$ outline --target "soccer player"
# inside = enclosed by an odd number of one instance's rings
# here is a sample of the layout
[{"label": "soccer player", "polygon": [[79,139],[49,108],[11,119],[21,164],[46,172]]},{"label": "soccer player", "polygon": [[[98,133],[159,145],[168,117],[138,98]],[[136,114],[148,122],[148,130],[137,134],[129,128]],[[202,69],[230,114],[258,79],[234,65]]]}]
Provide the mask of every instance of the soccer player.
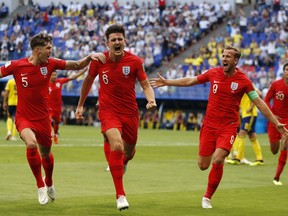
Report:
[{"label": "soccer player", "polygon": [[[38,200],[41,205],[47,204],[50,198],[51,201],[55,200],[55,188],[53,184],[52,177],[54,162],[54,158],[51,149],[52,142],[51,131],[51,123],[49,115],[48,102],[48,90],[49,82],[52,72],[56,70],[80,70],[87,66],[91,60],[97,60],[106,61],[102,53],[93,53],[83,59],[76,61],[66,61],[59,59],[50,58],[52,51],[52,37],[47,34],[40,33],[35,35],[31,38],[30,45],[32,52],[31,56],[17,60],[9,61],[0,68],[0,78],[6,76],[13,74],[16,83],[18,95],[18,103],[16,117],[16,126],[19,133],[26,146],[26,156],[29,165],[35,178],[38,189]],[[41,168],[43,166],[45,172],[45,176],[43,179]]]},{"label": "soccer player", "polygon": [[155,88],[163,86],[191,86],[208,82],[211,84],[208,104],[205,117],[201,128],[199,150],[198,165],[201,170],[207,170],[212,160],[212,168],[209,173],[207,189],[202,199],[202,208],[212,208],[211,199],[221,181],[225,157],[228,156],[236,136],[239,122],[239,106],[242,96],[246,93],[250,99],[265,116],[276,126],[277,130],[287,138],[288,132],[284,126],[277,119],[272,113],[264,101],[259,97],[252,84],[251,80],[236,67],[241,55],[240,51],[236,48],[232,46],[228,46],[223,50],[222,59],[222,67],[212,68],[195,77],[189,77],[167,80],[158,73],[158,78],[152,78],[149,83]]},{"label": "soccer player", "polygon": [[108,161],[116,192],[116,199],[117,209],[121,210],[129,208],[123,184],[123,176],[127,166],[128,161],[134,157],[137,138],[139,121],[138,110],[138,106],[136,101],[135,88],[136,79],[138,80],[142,88],[148,102],[145,108],[150,109],[156,108],[156,104],[154,92],[145,73],[142,59],[124,50],[126,43],[124,26],[115,24],[108,27],[105,33],[106,39],[106,44],[109,49],[105,54],[107,61],[104,65],[95,60],[91,62],[88,75],[84,79],[78,104],[77,109],[75,114],[77,119],[82,119],[83,106],[96,76],[98,75],[100,80],[99,99],[99,117],[101,124],[101,130],[108,142],[105,142],[104,146]]},{"label": "soccer player", "polygon": [[[237,153],[234,159],[230,160],[227,161],[228,164],[233,164],[237,165],[242,163],[251,165],[252,166],[264,165],[263,157],[260,144],[259,143],[255,130],[255,126],[257,119],[258,112],[256,107],[253,102],[252,103],[248,96],[245,92],[242,98],[240,103],[241,115],[242,120],[239,132],[233,145],[233,149],[236,150]],[[256,156],[256,160],[252,163],[245,159],[244,156],[244,150],[246,143],[246,135],[248,134],[250,140],[254,151]],[[260,97],[263,94],[257,89],[255,89]]]},{"label": "soccer player", "polygon": [[[280,79],[273,82],[270,87],[268,91],[264,100],[271,109],[273,113],[277,118],[282,123],[286,125],[288,124],[288,62],[283,67],[283,77]],[[287,143],[283,142],[283,137],[281,137],[281,133],[279,133],[273,124],[273,122],[268,122],[268,134],[270,145],[270,150],[274,155],[278,153],[280,147],[281,147],[281,151],[279,156],[278,163],[275,176],[273,181],[274,185],[282,185],[282,182],[280,180],[280,176],[283,170],[286,163],[287,157]],[[272,100],[274,102],[271,104]]]},{"label": "soccer player", "polygon": [[52,73],[49,84],[49,90],[48,103],[53,131],[53,139],[55,144],[58,144],[59,130],[59,124],[61,123],[62,105],[62,88],[63,84],[75,79],[84,74],[87,69],[88,68],[84,68],[84,69],[73,75],[69,77],[63,78],[57,78],[57,72],[55,71]]},{"label": "soccer player", "polygon": [[7,129],[7,133],[6,140],[10,140],[15,141],[17,140],[16,135],[17,132],[15,124],[15,118],[17,107],[18,98],[16,84],[14,78],[10,79],[9,79],[5,87],[3,103],[3,109],[9,111],[7,113],[8,115],[6,125]]}]

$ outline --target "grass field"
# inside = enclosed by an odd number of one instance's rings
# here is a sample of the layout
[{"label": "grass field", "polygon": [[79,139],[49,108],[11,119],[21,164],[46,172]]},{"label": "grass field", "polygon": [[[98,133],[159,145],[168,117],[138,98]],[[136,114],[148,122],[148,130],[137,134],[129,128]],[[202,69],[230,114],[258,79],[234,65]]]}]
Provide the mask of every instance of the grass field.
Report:
[{"label": "grass field", "polygon": [[[161,130],[139,130],[139,139],[135,158],[129,164],[124,180],[127,197],[130,205],[129,210],[119,212],[116,207],[114,187],[110,173],[105,171],[107,165],[104,156],[102,145],[102,138],[98,127],[61,126],[60,130],[61,134],[60,143],[52,148],[55,158],[54,181],[57,192],[57,201],[44,206],[38,205],[36,185],[25,156],[25,147],[22,141],[9,142],[4,139],[6,133],[4,121],[0,121],[0,134],[1,138],[0,145],[0,215],[6,216],[13,215],[43,215],[47,216],[66,215],[76,215],[83,216],[92,215],[167,216],[202,215],[240,215],[267,216],[274,215],[281,216],[287,215],[288,181],[287,168],[283,172],[281,180],[284,186],[274,186],[272,182],[277,162],[279,156],[273,156],[270,152],[266,134],[259,135],[264,157],[265,165],[260,167],[250,167],[246,165],[235,166],[231,165],[225,165],[222,181],[212,200],[213,209],[201,209],[201,200],[206,188],[208,171],[200,171],[197,166],[198,144],[198,132],[188,132]],[[255,159],[251,145],[247,139],[246,157],[251,160]]]}]

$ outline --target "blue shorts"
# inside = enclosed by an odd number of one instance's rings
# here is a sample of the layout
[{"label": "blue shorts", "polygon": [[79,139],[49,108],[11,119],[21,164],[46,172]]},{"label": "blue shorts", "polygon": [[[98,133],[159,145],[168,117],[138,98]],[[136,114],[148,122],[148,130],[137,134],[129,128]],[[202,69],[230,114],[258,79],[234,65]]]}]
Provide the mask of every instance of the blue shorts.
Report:
[{"label": "blue shorts", "polygon": [[242,118],[241,125],[240,129],[243,130],[247,131],[249,133],[254,133],[255,131],[255,125],[257,120],[257,116],[248,116],[244,118]]},{"label": "blue shorts", "polygon": [[17,107],[18,106],[8,106],[8,112],[9,116],[14,118],[16,113]]}]

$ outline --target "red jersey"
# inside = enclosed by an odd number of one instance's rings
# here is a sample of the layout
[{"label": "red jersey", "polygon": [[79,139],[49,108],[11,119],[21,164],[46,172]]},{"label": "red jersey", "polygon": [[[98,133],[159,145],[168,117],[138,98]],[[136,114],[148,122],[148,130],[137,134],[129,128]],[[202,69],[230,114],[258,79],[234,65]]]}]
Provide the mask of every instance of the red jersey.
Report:
[{"label": "red jersey", "polygon": [[55,110],[61,112],[62,108],[62,88],[63,84],[67,83],[69,80],[69,78],[59,78],[57,79],[56,79],[55,83],[51,82],[49,82],[49,92],[48,101],[48,105],[51,110]]},{"label": "red jersey", "polygon": [[215,128],[219,128],[233,124],[239,124],[239,108],[240,102],[244,93],[248,93],[254,90],[251,80],[243,73],[236,67],[236,72],[233,76],[229,77],[225,76],[224,71],[222,67],[216,67],[208,70],[202,74],[197,77],[199,83],[210,82],[211,86],[210,87],[209,99],[205,117],[204,121],[206,125]]},{"label": "red jersey", "polygon": [[58,59],[50,58],[48,59],[48,63],[44,63],[38,66],[35,66],[30,63],[26,57],[21,59],[7,62],[1,69],[2,75],[5,76],[13,74],[16,83],[18,95],[18,101],[16,117],[21,117],[31,121],[36,121],[44,119],[49,118],[48,105],[47,101],[48,99],[48,88],[52,72],[58,69],[62,70],[65,69],[66,61]]},{"label": "red jersey", "polygon": [[[288,88],[287,84],[285,84],[283,77],[282,79],[274,81],[271,85],[268,91],[264,100],[271,109],[273,113],[273,114],[285,119],[288,119]],[[270,104],[271,99],[273,99],[273,105]]]},{"label": "red jersey", "polygon": [[166,4],[165,0],[158,0],[159,7],[165,7],[166,5]]},{"label": "red jersey", "polygon": [[108,111],[123,115],[138,115],[138,106],[136,101],[135,86],[136,78],[138,81],[142,81],[148,78],[145,72],[143,62],[140,58],[130,52],[124,51],[124,55],[119,62],[114,62],[110,60],[108,52],[104,53],[107,60],[105,64],[103,64],[99,61],[92,61],[90,65],[89,72],[90,76],[94,78],[99,75],[100,88],[99,89],[99,113]]}]

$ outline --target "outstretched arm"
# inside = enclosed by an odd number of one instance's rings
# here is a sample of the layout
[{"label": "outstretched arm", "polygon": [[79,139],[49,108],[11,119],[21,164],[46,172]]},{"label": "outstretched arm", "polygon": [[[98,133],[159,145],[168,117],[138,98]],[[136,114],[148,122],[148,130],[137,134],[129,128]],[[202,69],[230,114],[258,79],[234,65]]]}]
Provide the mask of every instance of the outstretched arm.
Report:
[{"label": "outstretched arm", "polygon": [[82,69],[87,66],[91,61],[92,60],[101,61],[102,63],[106,63],[106,56],[102,53],[92,53],[86,57],[77,61],[71,61],[69,59],[66,63],[65,70],[78,70]]},{"label": "outstretched arm", "polygon": [[69,81],[73,80],[79,77],[87,71],[88,67],[85,67],[85,68],[81,70],[77,73],[69,77],[68,78]]},{"label": "outstretched arm", "polygon": [[275,125],[276,129],[283,135],[283,139],[284,143],[286,143],[288,138],[288,131],[285,127],[285,124],[280,123],[276,117],[273,114],[267,105],[261,98],[258,97],[254,99],[253,102],[257,107],[270,122]]},{"label": "outstretched arm", "polygon": [[84,117],[82,115],[84,103],[91,89],[92,85],[94,81],[94,79],[88,74],[85,78],[82,84],[82,86],[79,101],[78,100],[78,105],[75,113],[76,119],[83,119]]},{"label": "outstretched arm", "polygon": [[150,110],[151,109],[155,109],[157,106],[155,99],[155,95],[153,89],[150,84],[148,80],[148,79],[141,81],[140,84],[146,97],[147,102],[149,102],[146,105],[146,109]]},{"label": "outstretched arm", "polygon": [[156,88],[164,86],[180,86],[178,87],[192,86],[198,84],[199,84],[197,77],[187,77],[176,79],[166,79],[158,73],[158,78],[152,78],[150,79],[150,83],[153,88]]}]

